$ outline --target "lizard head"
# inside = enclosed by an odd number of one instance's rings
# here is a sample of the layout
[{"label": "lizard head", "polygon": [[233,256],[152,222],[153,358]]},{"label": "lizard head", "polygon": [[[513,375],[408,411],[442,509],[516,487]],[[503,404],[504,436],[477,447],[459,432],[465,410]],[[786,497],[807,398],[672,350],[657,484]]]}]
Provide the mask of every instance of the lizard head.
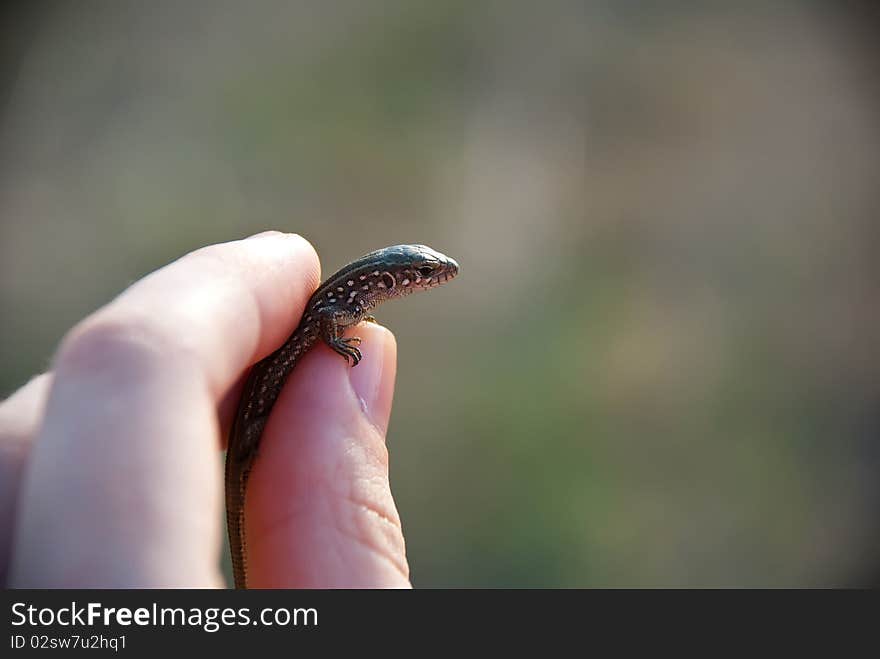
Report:
[{"label": "lizard head", "polygon": [[412,244],[395,246],[386,250],[383,274],[383,282],[390,297],[398,297],[415,291],[436,287],[454,278],[458,274],[459,266],[455,260],[425,245]]}]

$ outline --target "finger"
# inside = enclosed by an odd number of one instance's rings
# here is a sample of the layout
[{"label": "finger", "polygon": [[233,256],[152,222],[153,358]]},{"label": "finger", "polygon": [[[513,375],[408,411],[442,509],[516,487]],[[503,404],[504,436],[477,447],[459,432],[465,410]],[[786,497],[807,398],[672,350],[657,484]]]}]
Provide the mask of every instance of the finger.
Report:
[{"label": "finger", "polygon": [[213,393],[219,397],[238,380],[246,367],[278,347],[295,328],[307,300],[319,283],[320,268],[314,248],[299,235],[265,232],[244,240],[202,248],[155,272],[134,285],[98,314],[94,315],[73,332],[75,338],[81,333],[114,331],[118,323],[126,334],[133,328],[170,345],[181,358],[193,360]]},{"label": "finger", "polygon": [[22,472],[30,450],[32,442],[38,430],[51,380],[51,374],[44,374],[34,378],[24,386],[0,404],[0,585],[6,585],[16,508]]},{"label": "finger", "polygon": [[381,326],[361,323],[355,330],[361,338],[362,361],[353,368],[323,344],[311,351],[293,373],[270,418],[250,481],[246,517],[249,558],[249,578],[253,587],[409,587],[409,573],[400,521],[390,490],[385,432],[390,414],[396,369],[396,346],[393,334]]},{"label": "finger", "polygon": [[297,236],[274,233],[198,250],[143,279],[71,331],[58,352],[44,422],[24,475],[10,581],[17,586],[219,586],[220,499],[217,403],[251,361],[272,351],[293,329],[318,278],[318,260],[309,243]]}]

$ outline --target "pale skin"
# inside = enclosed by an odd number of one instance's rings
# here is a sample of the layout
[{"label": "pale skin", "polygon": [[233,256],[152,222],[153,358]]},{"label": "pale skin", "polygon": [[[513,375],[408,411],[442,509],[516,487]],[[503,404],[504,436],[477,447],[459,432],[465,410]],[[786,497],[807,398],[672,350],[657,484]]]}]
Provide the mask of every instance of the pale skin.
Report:
[{"label": "pale skin", "polygon": [[[222,452],[247,368],[279,346],[297,325],[306,302],[320,280],[319,260],[311,244],[297,235],[268,232],[248,239],[202,248],[150,274],[70,330],[60,344],[49,372],[36,377],[0,405],[0,582],[7,587],[223,587],[220,556],[224,533],[222,507]],[[361,323],[356,329],[364,359],[354,369],[324,344],[316,345],[294,370],[271,413],[251,479],[246,503],[250,586],[255,588],[410,587],[401,523],[390,490],[385,434],[391,410],[396,367],[396,343],[390,331],[375,323]]]}]

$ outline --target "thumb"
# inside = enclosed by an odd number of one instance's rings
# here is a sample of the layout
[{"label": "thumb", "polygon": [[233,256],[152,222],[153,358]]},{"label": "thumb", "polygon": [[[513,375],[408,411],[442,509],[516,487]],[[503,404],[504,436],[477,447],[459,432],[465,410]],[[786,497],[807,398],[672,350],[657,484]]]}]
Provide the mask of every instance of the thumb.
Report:
[{"label": "thumb", "polygon": [[392,332],[376,324],[362,323],[348,333],[361,337],[362,360],[355,368],[321,342],[307,354],[293,372],[272,412],[249,483],[246,517],[250,587],[256,588],[409,587],[409,573],[399,516],[390,491],[385,435],[390,415],[396,369],[396,343]]}]

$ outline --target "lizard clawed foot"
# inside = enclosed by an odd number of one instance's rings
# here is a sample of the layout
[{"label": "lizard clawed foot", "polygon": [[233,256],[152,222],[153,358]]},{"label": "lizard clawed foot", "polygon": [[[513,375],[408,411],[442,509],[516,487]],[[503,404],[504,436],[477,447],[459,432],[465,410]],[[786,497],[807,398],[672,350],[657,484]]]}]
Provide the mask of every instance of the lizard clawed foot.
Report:
[{"label": "lizard clawed foot", "polygon": [[336,339],[331,345],[333,349],[351,363],[351,366],[356,366],[362,358],[362,352],[355,346],[360,345],[361,341],[360,337],[344,337]]}]

